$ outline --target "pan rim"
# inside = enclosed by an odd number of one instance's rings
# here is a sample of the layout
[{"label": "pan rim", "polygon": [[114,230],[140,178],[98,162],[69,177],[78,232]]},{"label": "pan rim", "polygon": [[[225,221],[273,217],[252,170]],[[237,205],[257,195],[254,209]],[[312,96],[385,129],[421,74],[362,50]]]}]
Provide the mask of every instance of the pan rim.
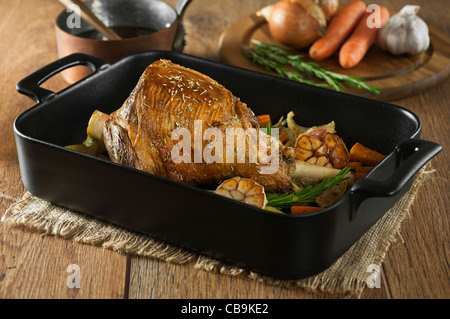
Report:
[{"label": "pan rim", "polygon": [[213,193],[200,187],[185,184],[119,164],[108,161],[68,149],[62,146],[35,138],[24,133],[20,129],[20,122],[33,112],[51,103],[59,98],[63,98],[66,93],[74,89],[82,83],[90,81],[98,75],[114,68],[114,66],[124,63],[139,56],[154,55],[161,59],[168,59],[175,57],[184,57],[201,63],[205,63],[237,72],[242,72],[252,76],[262,77],[276,82],[287,83],[290,85],[307,86],[308,88],[347,98],[349,97],[361,100],[363,102],[368,101],[389,107],[398,111],[412,119],[416,126],[415,130],[409,138],[409,139],[417,137],[421,133],[422,125],[419,116],[405,107],[391,103],[378,101],[365,97],[355,95],[344,92],[339,92],[302,83],[297,83],[291,80],[282,78],[272,75],[231,65],[227,65],[219,62],[199,57],[177,52],[161,50],[154,50],[137,53],[129,55],[117,61],[77,82],[70,85],[58,92],[50,99],[35,104],[20,114],[15,118],[13,126],[16,137],[35,143],[63,151],[67,151],[80,156],[118,167],[125,169],[131,172],[141,174],[155,178],[160,181],[176,185],[195,191],[211,195],[218,196],[223,200],[227,200],[236,204],[261,213],[262,212],[283,218],[311,218],[320,215],[325,214],[339,206],[345,201],[349,199],[352,195],[350,190],[342,197],[332,205],[322,210],[304,215],[288,214],[280,214],[235,201]]}]

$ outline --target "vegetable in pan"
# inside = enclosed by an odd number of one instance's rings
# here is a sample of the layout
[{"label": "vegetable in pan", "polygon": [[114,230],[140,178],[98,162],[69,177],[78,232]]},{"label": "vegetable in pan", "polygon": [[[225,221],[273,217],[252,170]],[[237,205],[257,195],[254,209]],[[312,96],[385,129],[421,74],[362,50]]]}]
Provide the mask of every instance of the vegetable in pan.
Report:
[{"label": "vegetable in pan", "polygon": [[348,168],[344,168],[335,176],[324,180],[319,184],[315,187],[309,186],[300,191],[286,194],[278,194],[272,195],[268,197],[268,205],[278,209],[295,206],[302,205],[310,203],[314,203],[317,197],[322,194],[325,190],[329,189],[338,184],[348,179],[346,176],[350,169]]},{"label": "vegetable in pan", "polygon": [[[286,119],[282,118],[273,127],[280,129],[280,133],[288,137],[283,142],[286,146],[291,145],[294,149],[294,157],[296,161],[296,171],[292,176],[293,192],[280,194],[268,194],[266,209],[270,211],[298,214],[305,214],[315,212],[332,205],[343,196],[356,180],[362,178],[378,164],[385,156],[378,152],[368,148],[359,143],[355,143],[349,152],[344,142],[335,132],[335,123],[331,122],[324,125],[311,127],[303,127],[294,122],[295,113],[291,112],[287,114]],[[269,113],[256,117],[264,119],[264,123],[272,123]]]}]

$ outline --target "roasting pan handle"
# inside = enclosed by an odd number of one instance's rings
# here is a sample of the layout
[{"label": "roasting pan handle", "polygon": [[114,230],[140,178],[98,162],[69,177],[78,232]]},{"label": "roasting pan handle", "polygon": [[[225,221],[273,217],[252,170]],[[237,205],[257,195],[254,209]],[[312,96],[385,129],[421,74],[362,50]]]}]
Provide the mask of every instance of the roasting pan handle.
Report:
[{"label": "roasting pan handle", "polygon": [[[393,152],[392,152],[364,178],[357,181],[352,188],[351,192],[359,196],[361,201],[370,197],[388,197],[393,196],[402,190],[414,175],[429,161],[441,151],[442,145],[433,142],[417,139],[410,139],[399,143]],[[395,161],[395,171],[384,180],[380,180],[380,176],[383,172],[386,161]],[[370,176],[379,175],[376,180]]]},{"label": "roasting pan handle", "polygon": [[99,58],[85,54],[79,53],[75,53],[55,61],[45,66],[23,79],[16,85],[16,89],[18,92],[27,96],[39,103],[43,102],[53,97],[55,93],[49,90],[40,87],[43,83],[55,75],[71,67],[82,65],[87,66],[95,72],[109,65],[107,62]]}]

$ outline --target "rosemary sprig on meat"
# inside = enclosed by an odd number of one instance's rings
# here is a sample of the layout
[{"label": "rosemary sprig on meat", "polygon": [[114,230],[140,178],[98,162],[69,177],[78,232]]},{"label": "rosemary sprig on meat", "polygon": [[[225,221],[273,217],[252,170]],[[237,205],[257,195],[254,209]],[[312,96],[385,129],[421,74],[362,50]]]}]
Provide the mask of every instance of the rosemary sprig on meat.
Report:
[{"label": "rosemary sprig on meat", "polygon": [[[259,41],[253,40],[254,47],[243,46],[242,49],[246,57],[258,65],[270,71],[274,71],[284,77],[301,82],[321,86],[325,85],[322,83],[318,83],[308,80],[298,72],[304,73],[309,76],[326,82],[326,85],[337,91],[341,92],[345,91],[344,83],[358,89],[363,89],[375,94],[379,94],[380,89],[368,84],[361,78],[342,74],[330,71],[320,66],[314,62],[306,62],[301,55],[294,55],[289,53],[287,49],[280,46]],[[294,71],[285,68],[290,66]],[[296,80],[298,76],[301,80]]]},{"label": "rosemary sprig on meat", "polygon": [[316,186],[309,186],[297,193],[277,194],[272,195],[267,198],[268,201],[267,206],[270,206],[274,208],[281,209],[295,205],[313,203],[317,197],[323,192],[328,189],[340,183],[349,178],[345,176],[349,173],[350,168],[346,167],[340,171],[337,175],[328,179],[324,180]]},{"label": "rosemary sprig on meat", "polygon": [[272,126],[270,122],[269,121],[266,125],[266,134],[270,136],[272,135]]}]

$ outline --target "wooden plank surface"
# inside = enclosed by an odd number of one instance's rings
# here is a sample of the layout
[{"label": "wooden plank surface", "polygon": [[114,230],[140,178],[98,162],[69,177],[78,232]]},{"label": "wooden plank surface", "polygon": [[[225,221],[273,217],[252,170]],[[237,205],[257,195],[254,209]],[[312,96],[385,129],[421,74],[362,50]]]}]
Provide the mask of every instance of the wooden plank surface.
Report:
[{"label": "wooden plank surface", "polygon": [[[0,298],[124,298],[127,272],[127,256],[87,245],[82,245],[52,237],[44,237],[22,228],[12,228],[0,223]],[[21,182],[13,131],[14,118],[34,104],[30,99],[15,93],[15,86],[18,81],[37,69],[57,59],[56,46],[53,25],[53,17],[63,9],[57,0],[31,0],[11,1],[0,1],[0,33],[3,37],[0,67],[3,71],[0,88],[1,101],[0,106],[0,134],[3,138],[0,155],[0,195],[19,199],[25,191]],[[73,264],[80,266],[80,288],[69,289],[66,282],[71,273],[67,271],[68,266]],[[66,86],[59,76],[45,85],[56,91]],[[14,202],[2,196],[0,210],[0,215]]]},{"label": "wooden plank surface", "polygon": [[[14,228],[3,226],[0,236],[0,298],[25,298],[29,299],[44,298],[64,299],[71,298],[82,298],[111,299],[124,298],[125,294],[126,270],[126,256],[118,253],[92,246],[79,244],[61,239],[48,236],[42,236],[20,227]],[[67,282],[76,284],[76,276],[79,276],[79,286],[67,284]]]},{"label": "wooden plank surface", "polygon": [[[419,193],[411,211],[411,217],[404,222],[401,234],[403,241],[395,244],[388,254],[384,267],[392,295],[397,298],[450,298],[450,270],[449,265],[450,255],[449,251],[450,225],[448,213],[449,202],[450,153],[447,147],[450,135],[450,131],[448,122],[450,118],[450,89],[450,80],[421,95],[400,101],[398,103],[412,110],[420,117],[423,126],[421,138],[434,141],[444,146],[443,151],[432,162],[436,171],[425,184],[423,191]],[[444,106],[436,110],[436,105]]]},{"label": "wooden plank surface", "polygon": [[[189,265],[176,265],[146,258],[131,257],[92,246],[78,244],[51,237],[44,237],[21,228],[13,228],[0,224],[0,298],[334,298],[324,294],[312,294],[299,290],[286,289],[262,284],[247,279],[227,277],[223,275],[196,270]],[[426,187],[419,195],[408,218],[404,222],[398,241],[392,245],[383,265],[381,289],[365,289],[361,298],[450,298],[449,241],[449,223],[447,211],[450,205],[449,188],[450,154],[446,147],[450,142],[449,122],[450,80],[448,79],[436,87],[422,94],[395,102],[412,110],[421,118],[423,127],[422,138],[432,140],[444,145],[444,151],[432,162],[437,171],[427,182]],[[4,212],[15,199],[21,197],[25,191],[21,182],[12,126],[15,117],[33,105],[32,101],[16,93],[14,89],[17,82],[27,75],[57,58],[53,21],[62,8],[56,0],[1,0],[0,5],[0,33],[3,37],[0,64],[2,75],[0,89],[0,133],[3,138],[0,154],[0,197],[0,215]],[[236,0],[219,1],[195,0],[189,7],[185,17],[187,33],[186,53],[219,61],[218,41],[222,31],[235,21],[273,2],[268,0],[256,0],[252,1]],[[437,9],[446,5],[446,0],[413,1],[421,6],[421,16],[446,35],[450,36],[450,23],[445,10]],[[66,281],[69,275],[66,268],[71,264],[79,264],[81,271],[81,288],[77,290],[68,289]],[[55,76],[43,86],[58,91],[67,85],[60,76]],[[390,10],[398,10],[410,1],[404,0],[381,0],[376,3],[385,4]],[[176,0],[168,0],[169,4],[175,5]]]}]

